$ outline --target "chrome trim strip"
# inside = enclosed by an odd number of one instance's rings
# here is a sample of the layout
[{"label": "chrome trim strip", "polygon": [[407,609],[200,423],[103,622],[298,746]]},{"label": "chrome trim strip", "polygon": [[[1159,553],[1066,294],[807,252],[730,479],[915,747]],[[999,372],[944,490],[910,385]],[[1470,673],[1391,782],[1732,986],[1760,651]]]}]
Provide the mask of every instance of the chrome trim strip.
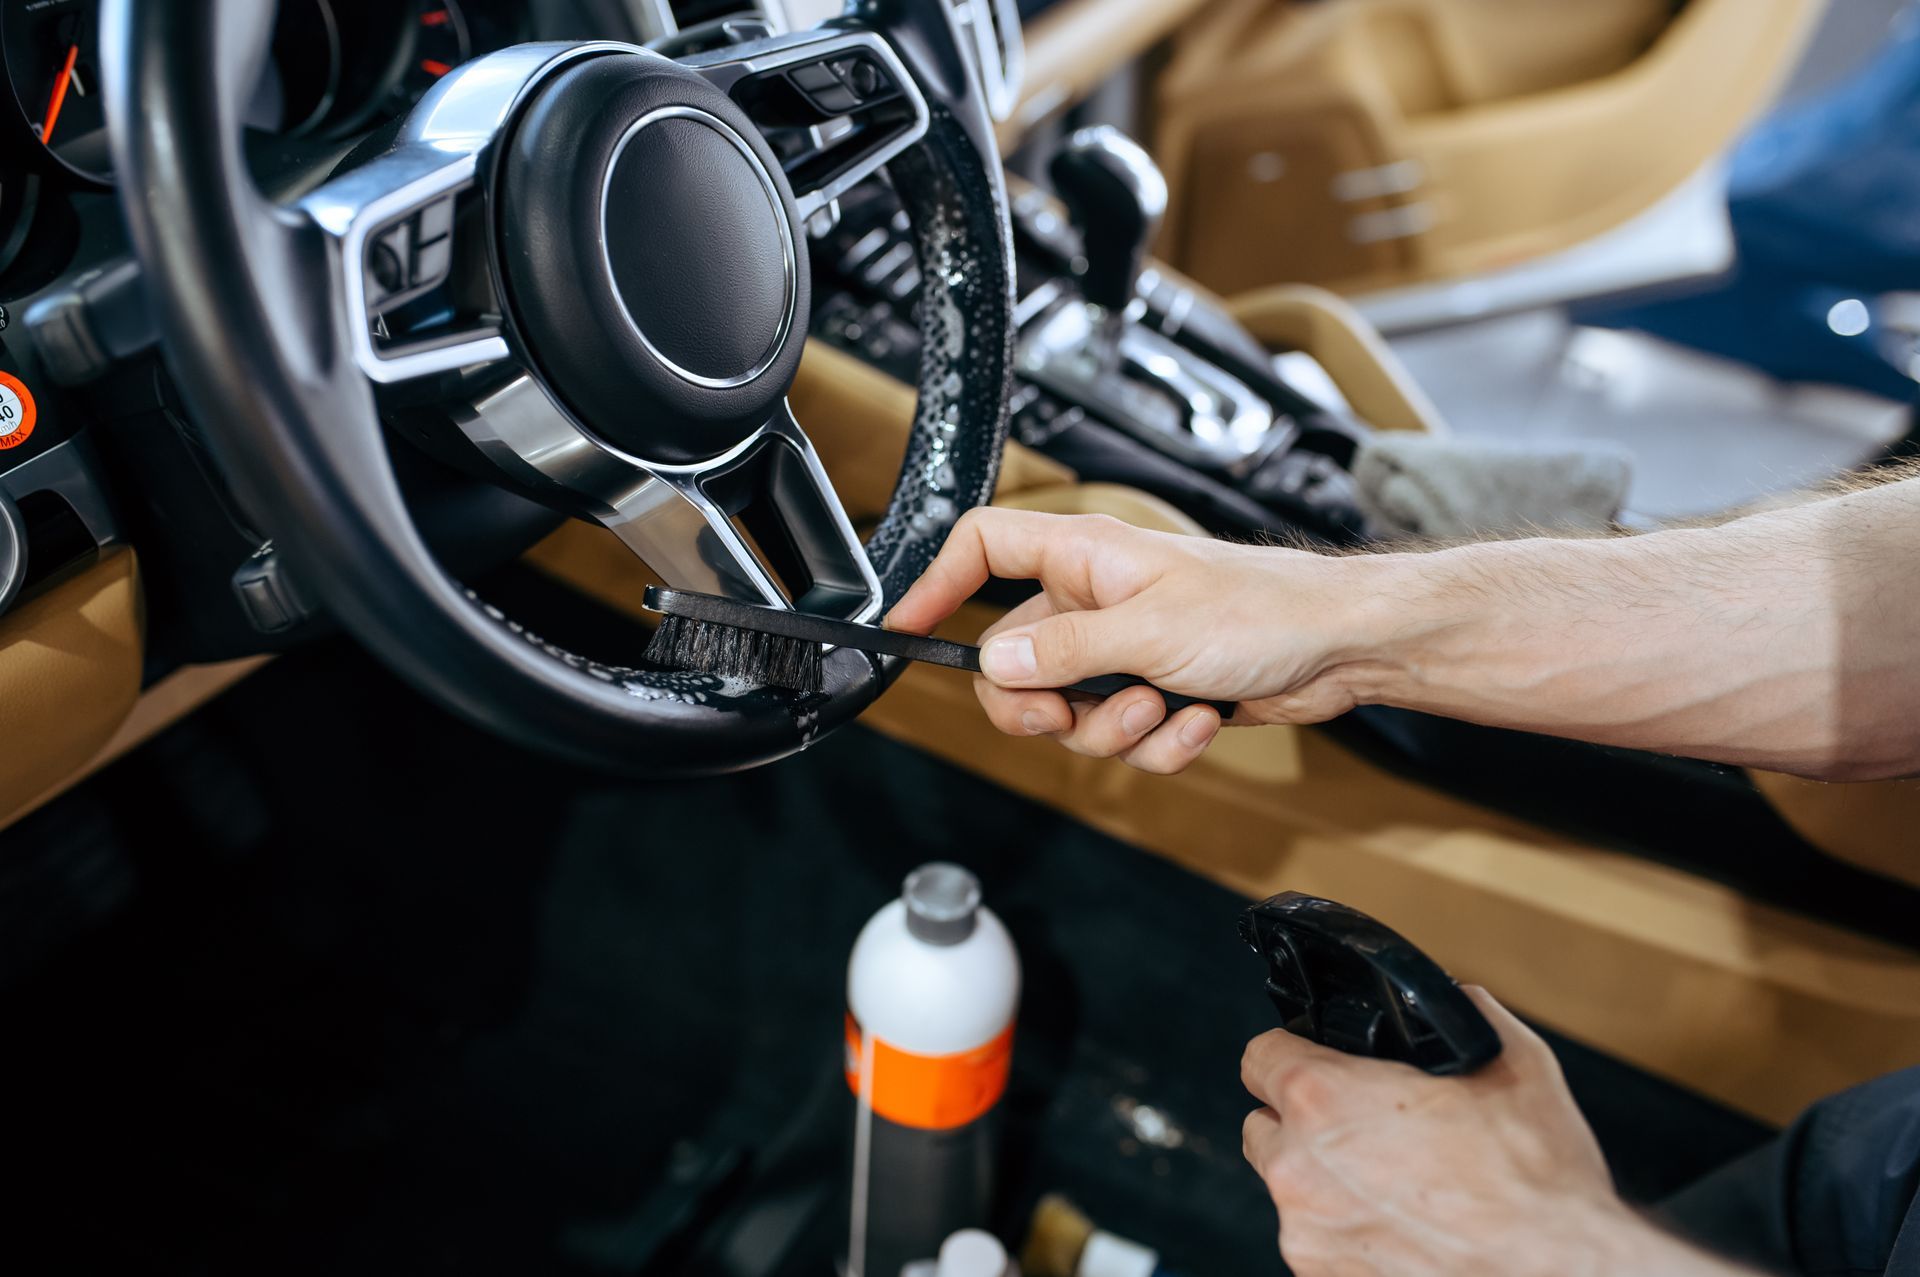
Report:
[{"label": "chrome trim strip", "polygon": [[1078,405],[1082,405],[1135,438],[1194,466],[1240,474],[1290,439],[1290,431],[1279,429],[1272,405],[1245,383],[1157,332],[1136,323],[1125,324],[1114,338],[1112,316],[1078,300],[1065,301],[1026,328],[1019,339],[1017,367],[1021,375]]},{"label": "chrome trim strip", "polygon": [[[672,585],[787,607],[791,605],[724,513],[706,494],[705,485],[771,444],[789,447],[800,459],[811,499],[802,510],[774,500],[783,520],[804,520],[837,546],[840,569],[850,568],[862,594],[859,608],[845,618],[869,622],[879,615],[883,595],[878,578],[818,456],[783,399],[760,429],[722,455],[689,465],[674,466],[650,462],[620,450],[584,431],[530,374],[522,373],[473,401],[455,417],[461,431],[503,472],[609,529]],[[815,571],[835,565],[810,562]]]}]

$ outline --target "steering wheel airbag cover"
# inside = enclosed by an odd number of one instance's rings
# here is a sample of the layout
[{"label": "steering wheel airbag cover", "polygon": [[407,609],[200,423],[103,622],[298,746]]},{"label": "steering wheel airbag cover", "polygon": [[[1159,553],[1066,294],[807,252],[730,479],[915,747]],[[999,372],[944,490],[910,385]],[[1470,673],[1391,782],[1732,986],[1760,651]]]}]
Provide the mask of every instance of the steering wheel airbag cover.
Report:
[{"label": "steering wheel airbag cover", "polygon": [[592,57],[549,77],[518,117],[503,154],[497,193],[501,267],[519,334],[546,382],[588,427],[631,455],[673,466],[716,457],[743,441],[773,410],[798,369],[809,302],[804,236],[776,160],[742,111],[699,75],[657,56],[634,53]]}]

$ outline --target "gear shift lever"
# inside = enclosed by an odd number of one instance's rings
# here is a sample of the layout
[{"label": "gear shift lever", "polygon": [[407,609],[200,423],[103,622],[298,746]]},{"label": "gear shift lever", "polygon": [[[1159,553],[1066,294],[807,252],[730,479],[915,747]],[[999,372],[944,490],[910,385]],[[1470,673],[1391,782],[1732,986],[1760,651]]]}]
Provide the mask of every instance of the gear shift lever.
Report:
[{"label": "gear shift lever", "polygon": [[1116,317],[1132,303],[1145,255],[1158,230],[1167,207],[1168,189],[1159,167],[1139,145],[1112,126],[1100,125],[1076,131],[1049,164],[1051,181],[1083,238],[1085,262],[1082,285],[1086,299]]}]

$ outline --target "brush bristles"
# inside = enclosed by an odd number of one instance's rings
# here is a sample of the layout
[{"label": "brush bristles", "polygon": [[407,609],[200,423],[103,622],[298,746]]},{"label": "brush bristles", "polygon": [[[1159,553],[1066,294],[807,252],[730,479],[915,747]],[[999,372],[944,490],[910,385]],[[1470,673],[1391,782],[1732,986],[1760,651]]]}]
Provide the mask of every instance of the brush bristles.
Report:
[{"label": "brush bristles", "polygon": [[813,694],[824,691],[823,649],[819,644],[746,630],[730,626],[667,615],[662,620],[644,655],[650,663],[673,669],[690,670]]}]

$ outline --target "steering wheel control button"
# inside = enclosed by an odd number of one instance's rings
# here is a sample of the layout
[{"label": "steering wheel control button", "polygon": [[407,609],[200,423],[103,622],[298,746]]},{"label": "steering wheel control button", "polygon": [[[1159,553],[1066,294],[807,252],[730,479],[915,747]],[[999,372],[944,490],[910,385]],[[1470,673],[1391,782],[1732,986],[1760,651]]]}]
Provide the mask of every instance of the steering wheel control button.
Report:
[{"label": "steering wheel control button", "polygon": [[876,63],[868,58],[854,58],[841,74],[848,88],[863,101],[876,97],[889,86],[885,75]]},{"label": "steering wheel control button", "polygon": [[838,79],[831,68],[824,62],[817,62],[798,67],[789,73],[789,77],[798,88],[809,93],[833,87],[838,83]]},{"label": "steering wheel control button", "polygon": [[446,280],[450,272],[454,197],[448,194],[370,238],[367,254],[365,289],[369,309],[378,312],[388,311],[428,292]]},{"label": "steering wheel control button", "polygon": [[847,113],[859,105],[859,98],[852,90],[843,84],[837,84],[815,91],[810,96],[817,107],[831,115],[837,115]]},{"label": "steering wheel control button", "polygon": [[369,270],[370,276],[368,294],[370,301],[382,301],[404,290],[407,282],[406,259],[406,228],[404,224],[376,240],[369,251]]},{"label": "steering wheel control button", "polygon": [[497,191],[498,250],[510,329],[542,383],[588,431],[632,457],[657,465],[690,466],[730,453],[770,420],[797,371],[809,302],[805,243],[790,189],[773,155],[741,109],[701,75],[661,58],[638,53],[611,53],[570,66],[544,83],[521,114],[504,151]]},{"label": "steering wheel control button", "polygon": [[450,236],[453,229],[454,197],[450,195],[435,201],[421,210],[418,217],[418,238],[422,245],[434,244]]},{"label": "steering wheel control button", "polygon": [[798,66],[787,73],[788,79],[820,111],[829,116],[843,115],[861,107],[892,96],[896,90],[889,74],[873,59],[857,54]]},{"label": "steering wheel control button", "polygon": [[25,444],[33,433],[37,419],[37,409],[33,395],[24,382],[12,374],[0,372],[0,451],[10,450]]}]

